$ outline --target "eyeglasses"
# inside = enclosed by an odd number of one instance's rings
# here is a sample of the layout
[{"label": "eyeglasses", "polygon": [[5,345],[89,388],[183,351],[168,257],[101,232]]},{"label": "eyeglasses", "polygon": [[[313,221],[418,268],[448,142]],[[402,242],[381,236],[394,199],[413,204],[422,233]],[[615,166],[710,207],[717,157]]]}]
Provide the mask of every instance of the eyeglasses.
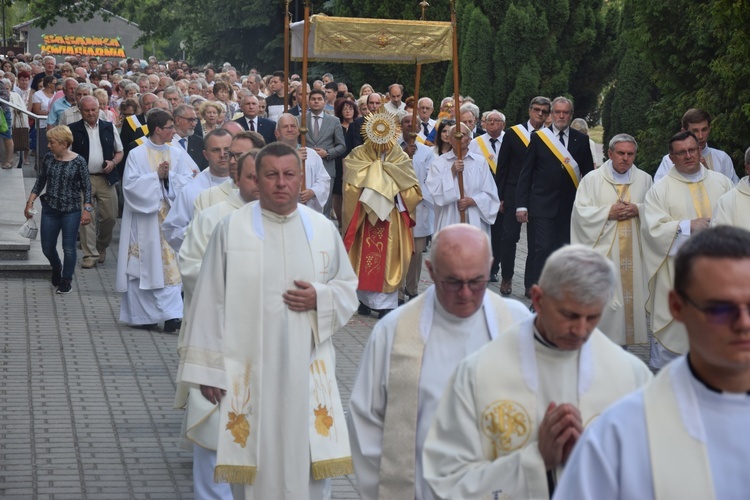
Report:
[{"label": "eyeglasses", "polygon": [[198,119],[196,118],[189,118],[182,116],[178,116],[176,117],[191,123],[197,123]]},{"label": "eyeglasses", "polygon": [[489,280],[471,280],[467,281],[455,280],[444,280],[440,283],[442,283],[444,289],[449,292],[458,292],[462,290],[464,286],[468,286],[472,292],[477,292],[487,288]]},{"label": "eyeglasses", "polygon": [[239,159],[240,156],[242,156],[243,152],[236,152],[228,151],[227,155],[230,160],[233,159]]},{"label": "eyeglasses", "polygon": [[709,323],[716,324],[728,324],[736,322],[739,318],[742,310],[744,310],[750,315],[750,304],[720,303],[715,303],[704,306],[700,306],[691,299],[682,291],[677,293],[690,305],[699,311],[703,313]]},{"label": "eyeglasses", "polygon": [[541,114],[545,115],[550,113],[551,112],[547,109],[536,107],[530,107],[531,111],[537,114]]},{"label": "eyeglasses", "polygon": [[503,120],[497,119],[489,119],[485,120],[485,123],[504,123]]},{"label": "eyeglasses", "polygon": [[689,148],[689,149],[671,153],[677,157],[683,158],[688,156],[695,156],[699,153],[699,148]]}]

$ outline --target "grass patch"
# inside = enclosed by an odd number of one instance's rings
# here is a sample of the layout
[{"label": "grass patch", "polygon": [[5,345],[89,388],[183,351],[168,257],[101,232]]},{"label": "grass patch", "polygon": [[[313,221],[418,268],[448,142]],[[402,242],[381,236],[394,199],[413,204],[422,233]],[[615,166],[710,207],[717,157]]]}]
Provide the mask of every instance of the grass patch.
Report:
[{"label": "grass patch", "polygon": [[591,128],[589,128],[589,136],[595,143],[602,144],[603,140],[603,127],[601,125]]}]

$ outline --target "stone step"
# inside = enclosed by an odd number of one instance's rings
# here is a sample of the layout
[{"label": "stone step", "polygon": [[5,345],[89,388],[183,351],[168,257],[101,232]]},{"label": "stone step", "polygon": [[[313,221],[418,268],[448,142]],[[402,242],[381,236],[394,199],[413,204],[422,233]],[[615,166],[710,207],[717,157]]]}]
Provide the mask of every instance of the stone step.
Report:
[{"label": "stone step", "polygon": [[[24,179],[24,169],[15,169],[0,170],[0,277],[47,277],[52,268],[42,253],[40,239],[30,240],[21,236],[18,232],[25,221],[23,210],[30,190],[33,185],[34,179]],[[34,208],[41,213],[41,206],[37,200]],[[41,219],[40,215],[36,215],[35,219],[38,225]]]}]

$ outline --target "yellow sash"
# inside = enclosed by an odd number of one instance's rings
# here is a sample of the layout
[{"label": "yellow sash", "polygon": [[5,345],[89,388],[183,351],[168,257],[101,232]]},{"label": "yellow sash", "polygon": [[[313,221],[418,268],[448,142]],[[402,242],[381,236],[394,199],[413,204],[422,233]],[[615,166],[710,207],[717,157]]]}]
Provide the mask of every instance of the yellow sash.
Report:
[{"label": "yellow sash", "polygon": [[425,139],[420,136],[416,136],[416,140],[421,143],[424,144],[425,144]]},{"label": "yellow sash", "polygon": [[528,147],[530,142],[530,138],[524,133],[527,130],[521,125],[519,124],[512,127],[511,128],[519,137],[522,141],[526,147]]},{"label": "yellow sash", "polygon": [[126,121],[134,132],[139,128],[141,129],[144,135],[148,135],[148,129],[147,125],[141,125],[135,116],[136,115],[131,115],[126,118]]},{"label": "yellow sash", "polygon": [[477,143],[479,146],[494,175],[496,172],[497,167],[496,163],[494,159],[494,155],[490,154],[489,150],[484,142],[481,138],[477,138]]},{"label": "yellow sash", "polygon": [[711,202],[704,186],[703,181],[688,184],[690,191],[694,207],[698,218],[711,217],[712,213]]},{"label": "yellow sash", "polygon": [[553,143],[549,136],[545,131],[548,129],[543,129],[537,134],[555,156],[561,163],[561,165],[566,171],[570,177],[576,189],[578,188],[579,182],[579,177],[571,162],[571,158],[566,158],[558,148]]}]

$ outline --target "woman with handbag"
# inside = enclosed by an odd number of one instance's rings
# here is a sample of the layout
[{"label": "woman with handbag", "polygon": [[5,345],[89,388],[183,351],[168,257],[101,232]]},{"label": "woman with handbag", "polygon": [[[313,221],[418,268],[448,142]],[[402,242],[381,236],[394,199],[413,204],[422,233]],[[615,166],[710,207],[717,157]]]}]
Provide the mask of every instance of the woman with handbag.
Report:
[{"label": "woman with handbag", "polygon": [[[87,161],[81,156],[69,150],[74,138],[68,126],[61,125],[53,128],[47,134],[48,146],[50,151],[44,158],[35,184],[29,196],[24,212],[26,219],[33,217],[33,203],[46,186],[45,194],[41,196],[42,212],[40,227],[42,251],[52,266],[52,284],[57,287],[57,294],[65,294],[71,291],[71,285],[77,257],[76,246],[76,236],[81,224],[86,225],[91,222],[92,202],[92,190],[89,177]],[[61,263],[57,248],[57,242],[61,231],[64,261]],[[84,203],[83,212],[81,208],[81,198],[83,194]]]},{"label": "woman with handbag", "polygon": [[[29,147],[29,126],[28,115],[13,108],[11,113],[12,121],[8,123],[12,133],[12,146],[11,150],[19,152],[18,168],[21,168],[25,154],[28,159]],[[10,93],[10,103],[20,108],[25,109],[26,105],[22,97],[14,91]],[[2,79],[7,87],[10,82],[6,79]],[[8,151],[6,148],[6,158],[8,155]]]}]

